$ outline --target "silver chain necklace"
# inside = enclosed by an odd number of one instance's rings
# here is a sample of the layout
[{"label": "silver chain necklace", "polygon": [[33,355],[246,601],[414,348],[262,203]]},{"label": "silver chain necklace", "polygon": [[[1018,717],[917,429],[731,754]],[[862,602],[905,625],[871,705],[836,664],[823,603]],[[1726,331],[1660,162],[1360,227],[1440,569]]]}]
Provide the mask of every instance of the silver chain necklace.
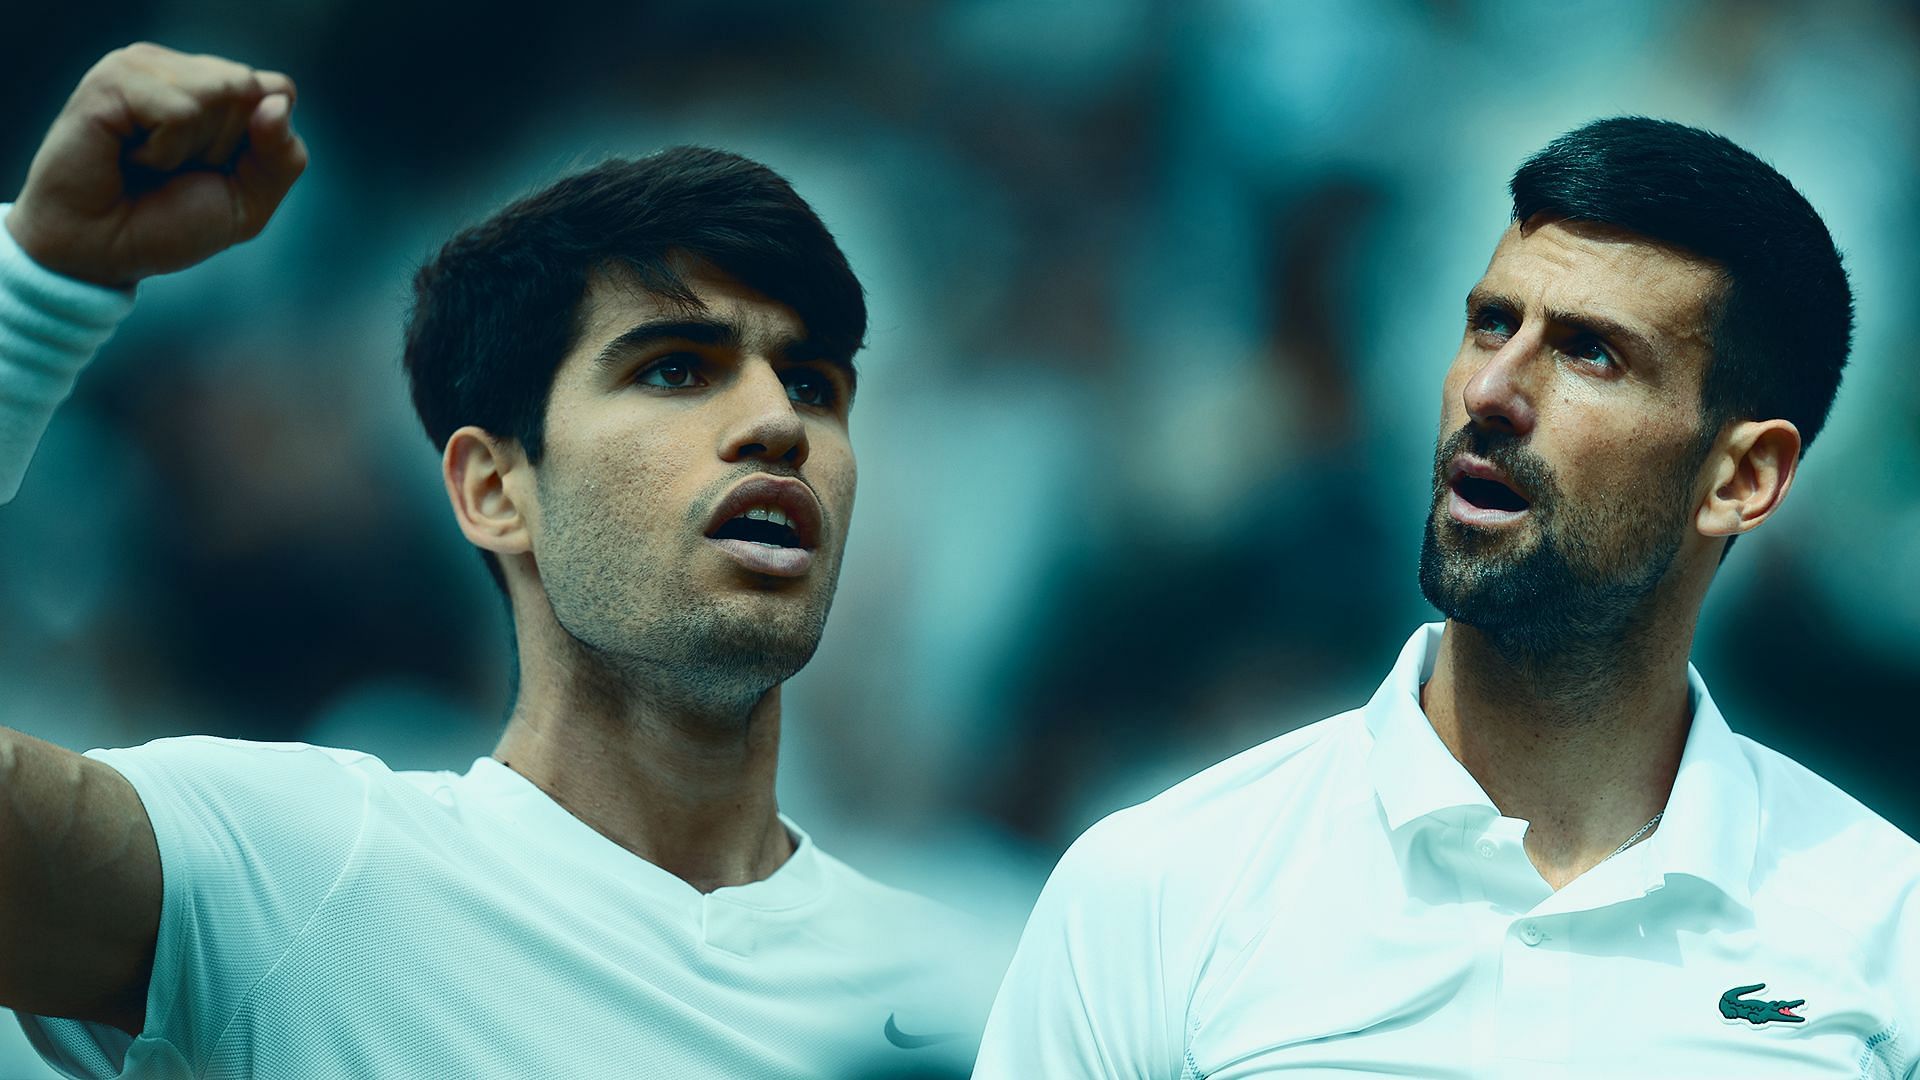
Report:
[{"label": "silver chain necklace", "polygon": [[1658,825],[1664,815],[1664,809],[1657,813],[1609,855],[1605,859],[1610,859],[1621,854],[1643,838]]}]

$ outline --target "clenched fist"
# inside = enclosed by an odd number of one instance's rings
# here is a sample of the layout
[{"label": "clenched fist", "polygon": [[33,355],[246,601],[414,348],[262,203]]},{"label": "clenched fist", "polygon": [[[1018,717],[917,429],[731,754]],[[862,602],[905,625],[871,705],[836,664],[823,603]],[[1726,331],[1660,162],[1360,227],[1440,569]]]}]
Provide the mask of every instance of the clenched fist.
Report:
[{"label": "clenched fist", "polygon": [[307,163],[307,150],[289,123],[296,88],[287,76],[210,56],[192,56],[143,42],[109,53],[86,74],[40,145],[6,226],[24,250],[42,267],[102,285],[127,286],[143,278],[188,267],[260,233]]}]

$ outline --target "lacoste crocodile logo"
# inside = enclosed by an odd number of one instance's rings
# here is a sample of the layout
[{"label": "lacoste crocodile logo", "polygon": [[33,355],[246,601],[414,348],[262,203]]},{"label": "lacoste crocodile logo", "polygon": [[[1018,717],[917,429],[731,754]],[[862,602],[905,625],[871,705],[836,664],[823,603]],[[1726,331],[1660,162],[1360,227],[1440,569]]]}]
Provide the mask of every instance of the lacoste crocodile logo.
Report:
[{"label": "lacoste crocodile logo", "polygon": [[1807,1019],[1791,1011],[1804,1004],[1806,999],[1780,1000],[1747,999],[1745,995],[1765,989],[1766,983],[1734,987],[1722,994],[1719,1003],[1720,1012],[1725,1019],[1732,1021],[1744,1020],[1756,1026],[1772,1022],[1801,1023]]}]

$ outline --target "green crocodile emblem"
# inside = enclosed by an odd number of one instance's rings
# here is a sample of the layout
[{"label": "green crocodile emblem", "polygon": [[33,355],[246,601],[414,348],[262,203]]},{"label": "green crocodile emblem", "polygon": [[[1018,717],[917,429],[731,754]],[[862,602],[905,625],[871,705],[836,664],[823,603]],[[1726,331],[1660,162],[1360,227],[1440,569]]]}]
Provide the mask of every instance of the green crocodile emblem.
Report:
[{"label": "green crocodile emblem", "polygon": [[1780,1000],[1749,999],[1744,996],[1765,989],[1765,983],[1734,987],[1721,995],[1719,1005],[1722,1016],[1728,1020],[1744,1020],[1755,1026],[1771,1022],[1802,1023],[1806,1018],[1796,1014],[1791,1010],[1804,1004],[1806,999]]}]

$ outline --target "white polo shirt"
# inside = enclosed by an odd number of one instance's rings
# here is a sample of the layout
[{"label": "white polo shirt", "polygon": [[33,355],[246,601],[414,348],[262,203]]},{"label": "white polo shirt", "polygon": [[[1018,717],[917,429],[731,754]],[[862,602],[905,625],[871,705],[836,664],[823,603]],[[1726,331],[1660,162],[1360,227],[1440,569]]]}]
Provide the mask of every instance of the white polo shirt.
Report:
[{"label": "white polo shirt", "polygon": [[[1920,1046],[1920,845],[1805,768],[1729,730],[1696,672],[1689,668],[1693,721],[1663,822],[1648,839],[1553,892],[1521,849],[1526,822],[1504,817],[1440,741],[1418,704],[1442,634],[1436,623],[1414,634],[1387,680],[1364,708],[1300,729],[1235,757],[1093,827],[1062,858],[1031,917],[988,1024],[975,1078],[1090,1077],[1232,1080],[1256,1076],[1892,1078],[1914,1077]],[[1795,1001],[1799,1023],[1763,1003]]]},{"label": "white polo shirt", "polygon": [[870,881],[824,853],[789,821],[798,850],[767,880],[704,894],[597,833],[508,767],[483,757],[466,774],[393,772],[369,755],[293,744],[249,743],[196,736],[156,741],[142,748],[91,752],[127,776],[147,807],[159,844],[164,885],[159,936],[142,1035],[75,1021],[21,1017],[30,1038],[47,1060],[75,1077],[482,1077],[853,1078],[957,1066],[970,1058],[988,994],[967,992],[978,965],[966,922],[933,902]]}]

